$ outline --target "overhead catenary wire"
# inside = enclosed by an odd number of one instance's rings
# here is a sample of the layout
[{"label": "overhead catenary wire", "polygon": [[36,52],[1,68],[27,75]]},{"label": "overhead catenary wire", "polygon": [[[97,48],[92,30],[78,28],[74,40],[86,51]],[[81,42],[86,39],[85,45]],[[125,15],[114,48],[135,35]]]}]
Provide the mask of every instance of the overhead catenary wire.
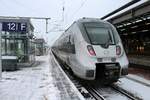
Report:
[{"label": "overhead catenary wire", "polygon": [[84,0],[81,4],[79,8],[72,14],[70,18],[74,18],[74,17],[84,5],[87,1],[88,0]]},{"label": "overhead catenary wire", "polygon": [[61,8],[62,7],[61,11],[62,9],[61,18],[60,20],[55,20],[50,22],[55,24],[53,24],[54,26],[47,32],[55,32],[64,31],[63,27],[64,28],[63,26],[65,22],[66,18],[65,17],[65,0],[61,0],[62,2]]}]

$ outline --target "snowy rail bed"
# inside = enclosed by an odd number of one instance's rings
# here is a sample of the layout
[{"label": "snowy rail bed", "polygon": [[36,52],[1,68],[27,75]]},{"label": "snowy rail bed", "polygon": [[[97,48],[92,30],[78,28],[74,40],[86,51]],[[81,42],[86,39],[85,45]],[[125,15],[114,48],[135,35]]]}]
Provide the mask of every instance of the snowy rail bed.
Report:
[{"label": "snowy rail bed", "polygon": [[52,74],[54,78],[55,76],[56,83],[55,83],[58,88],[60,91],[60,95],[62,100],[85,100],[84,98],[78,90],[71,81],[65,73],[61,68],[59,64],[51,52],[51,60],[50,58],[51,64],[53,67],[51,67],[52,69]]}]

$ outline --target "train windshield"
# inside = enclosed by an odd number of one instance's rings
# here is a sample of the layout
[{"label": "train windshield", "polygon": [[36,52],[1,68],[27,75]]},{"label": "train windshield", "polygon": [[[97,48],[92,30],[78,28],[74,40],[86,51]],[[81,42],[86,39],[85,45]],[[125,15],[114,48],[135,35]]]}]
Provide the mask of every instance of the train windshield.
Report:
[{"label": "train windshield", "polygon": [[89,24],[84,24],[85,29],[90,40],[92,44],[96,45],[107,44],[115,44],[115,40],[112,29],[111,28],[107,26],[107,27],[101,24],[102,25],[98,24],[94,24],[92,23],[93,24],[87,23]]}]

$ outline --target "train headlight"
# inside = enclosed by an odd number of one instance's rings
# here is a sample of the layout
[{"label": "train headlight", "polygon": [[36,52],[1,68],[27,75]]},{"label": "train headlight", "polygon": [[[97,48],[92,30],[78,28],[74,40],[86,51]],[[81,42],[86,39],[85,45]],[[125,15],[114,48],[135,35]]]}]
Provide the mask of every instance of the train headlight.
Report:
[{"label": "train headlight", "polygon": [[118,44],[116,47],[116,54],[119,55],[121,54],[121,48]]},{"label": "train headlight", "polygon": [[87,46],[88,52],[91,54],[89,55],[96,56],[96,54],[92,46],[90,45]]}]

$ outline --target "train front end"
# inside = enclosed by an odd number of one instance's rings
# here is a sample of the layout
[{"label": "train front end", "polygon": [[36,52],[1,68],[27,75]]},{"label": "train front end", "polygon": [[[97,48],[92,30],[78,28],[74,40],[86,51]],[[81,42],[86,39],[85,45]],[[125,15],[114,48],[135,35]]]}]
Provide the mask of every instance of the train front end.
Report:
[{"label": "train front end", "polygon": [[[128,65],[129,63],[124,50],[121,40],[116,30],[110,23],[102,21],[97,21],[87,21],[83,23],[82,23],[84,31],[84,33],[83,37],[85,41],[85,43],[82,43],[81,46],[85,48],[83,50],[83,48],[81,49],[87,53],[79,57],[83,59],[80,61],[85,66],[89,66],[84,68],[85,70],[85,78],[88,79],[95,79],[102,80],[102,79],[110,81],[116,81],[121,77],[128,74]],[[85,34],[86,34],[87,38],[85,38]],[[84,59],[86,60],[83,60]],[[87,63],[84,63],[85,62]]]}]

